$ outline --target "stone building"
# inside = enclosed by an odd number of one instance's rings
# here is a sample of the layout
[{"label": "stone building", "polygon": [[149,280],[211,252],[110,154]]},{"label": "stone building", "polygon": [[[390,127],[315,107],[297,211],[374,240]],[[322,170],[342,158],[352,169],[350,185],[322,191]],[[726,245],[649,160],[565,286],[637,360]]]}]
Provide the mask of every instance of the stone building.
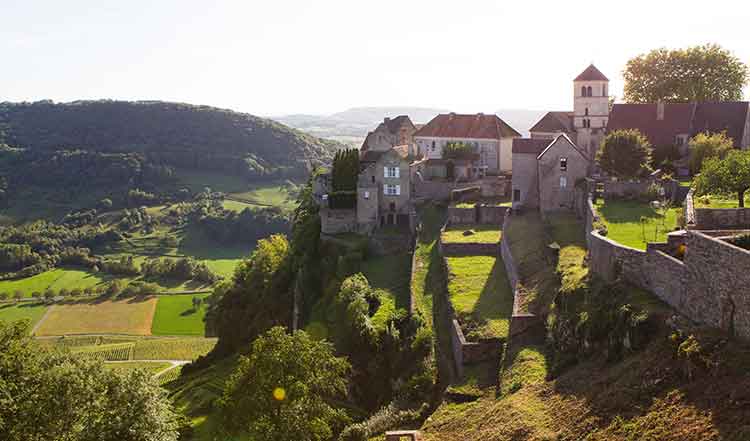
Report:
[{"label": "stone building", "polygon": [[359,232],[370,233],[379,227],[390,225],[394,225],[412,229],[414,225],[414,208],[411,201],[410,167],[408,145],[395,147],[383,152],[368,152],[366,160],[361,162],[361,171],[359,175],[357,190],[357,220]]},{"label": "stone building", "polygon": [[[449,178],[452,171],[457,173],[452,177],[470,179],[483,176],[487,174],[494,175],[512,171],[512,143],[514,138],[521,138],[520,134],[496,115],[485,115],[481,113],[474,115],[449,113],[438,115],[414,133],[415,154],[427,158],[426,168],[428,177]],[[457,160],[446,160],[443,156],[443,150],[449,143],[462,143],[473,147],[474,157]]]},{"label": "stone building", "polygon": [[393,147],[405,145],[412,145],[414,141],[413,136],[417,129],[410,119],[407,115],[401,115],[394,118],[385,118],[383,122],[379,124],[375,130],[368,133],[360,150],[361,152],[374,151],[386,151]]},{"label": "stone building", "polygon": [[574,209],[575,201],[575,183],[586,176],[590,163],[587,153],[581,149],[565,134],[560,134],[554,140],[538,139],[515,139],[513,146],[513,155],[514,171],[512,179],[512,203],[514,209],[538,209],[543,213],[567,209]]},{"label": "stone building", "polygon": [[592,64],[573,80],[573,95],[574,111],[556,111],[545,114],[530,130],[530,137],[536,139],[554,139],[561,134],[565,134],[591,158],[595,157],[596,151],[604,138],[609,117],[609,103],[608,88],[609,80]]}]

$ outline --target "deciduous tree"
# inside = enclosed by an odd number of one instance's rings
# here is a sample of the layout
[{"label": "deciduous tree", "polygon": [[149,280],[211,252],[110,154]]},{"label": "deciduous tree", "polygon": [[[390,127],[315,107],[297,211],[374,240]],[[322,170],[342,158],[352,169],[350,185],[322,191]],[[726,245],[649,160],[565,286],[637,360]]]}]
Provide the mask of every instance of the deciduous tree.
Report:
[{"label": "deciduous tree", "polygon": [[700,173],[695,181],[696,191],[698,195],[717,193],[730,194],[734,193],[738,199],[738,206],[742,208],[744,205],[745,194],[750,188],[750,151],[733,150],[727,154],[724,159],[715,158],[711,158],[705,161]]},{"label": "deciduous tree", "polygon": [[748,68],[744,63],[730,52],[717,45],[709,44],[685,49],[670,50],[665,48],[657,49],[629,60],[623,73],[625,82],[624,95],[625,101],[633,103],[653,103],[658,101],[679,102],[737,101],[743,99],[743,88],[748,82]]},{"label": "deciduous tree", "polygon": [[714,134],[704,133],[700,133],[691,139],[689,144],[690,154],[690,169],[693,174],[699,173],[705,160],[709,158],[721,158],[725,157],[727,153],[733,149],[733,140],[727,137],[725,133],[718,133]]},{"label": "deciduous tree", "polygon": [[608,134],[603,142],[602,147],[597,153],[596,160],[600,167],[605,171],[613,175],[626,178],[634,177],[641,173],[650,161],[652,149],[648,140],[637,130],[617,130]]}]

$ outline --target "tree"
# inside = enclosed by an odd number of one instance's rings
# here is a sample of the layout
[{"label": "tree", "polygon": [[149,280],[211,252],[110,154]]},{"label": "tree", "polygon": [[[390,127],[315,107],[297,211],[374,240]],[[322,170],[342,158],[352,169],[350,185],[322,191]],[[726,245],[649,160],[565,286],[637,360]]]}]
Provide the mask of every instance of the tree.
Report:
[{"label": "tree", "polygon": [[704,161],[709,158],[724,158],[728,152],[733,149],[733,140],[727,137],[725,133],[717,133],[713,134],[705,133],[700,133],[691,139],[689,144],[690,154],[690,169],[693,174],[698,174],[701,170]]},{"label": "tree", "polygon": [[289,440],[302,440],[319,441],[332,439],[346,421],[345,413],[332,407],[329,401],[345,396],[349,366],[345,359],[335,357],[332,346],[328,342],[312,340],[303,330],[290,335],[281,327],[275,327],[255,340],[249,355],[240,358],[237,369],[227,383],[223,396],[219,401],[226,428],[235,433],[247,432],[251,439],[284,441]]},{"label": "tree", "polygon": [[698,175],[695,181],[696,191],[697,195],[702,195],[715,193],[724,194],[729,194],[733,193],[737,195],[739,208],[744,208],[744,202],[745,194],[750,188],[750,151],[733,150],[728,153],[724,159],[714,158],[710,158],[704,162],[700,175]]},{"label": "tree", "polygon": [[443,159],[471,159],[477,156],[474,148],[469,144],[462,142],[448,142],[444,148],[442,155]]},{"label": "tree", "polygon": [[669,50],[665,48],[657,49],[629,60],[623,73],[625,83],[624,96],[625,102],[638,103],[653,103],[658,101],[679,102],[740,101],[743,97],[743,88],[748,80],[748,67],[730,52],[717,45],[710,44],[684,49]]},{"label": "tree", "polygon": [[0,323],[0,428],[3,441],[52,440],[83,441],[175,441],[177,437],[178,419],[166,394],[145,370],[136,370],[128,372],[106,369],[101,361],[54,351],[39,351],[28,335],[29,321],[23,321],[10,324]]},{"label": "tree", "polygon": [[617,130],[612,132],[607,135],[602,144],[602,148],[597,153],[596,160],[600,167],[605,171],[613,175],[626,178],[634,177],[644,170],[650,160],[652,150],[649,141],[637,130]]}]

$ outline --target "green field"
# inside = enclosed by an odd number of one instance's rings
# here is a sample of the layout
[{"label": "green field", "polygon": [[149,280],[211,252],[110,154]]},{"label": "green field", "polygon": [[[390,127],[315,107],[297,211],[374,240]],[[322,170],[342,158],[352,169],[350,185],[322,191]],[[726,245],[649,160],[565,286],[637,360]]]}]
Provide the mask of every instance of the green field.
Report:
[{"label": "green field", "polygon": [[642,250],[646,250],[646,244],[650,242],[666,242],[667,234],[677,228],[677,217],[683,208],[672,208],[666,211],[666,216],[662,219],[660,214],[647,203],[636,201],[626,201],[612,200],[606,201],[598,200],[595,205],[601,219],[607,226],[607,237],[623,245]]},{"label": "green field", "polygon": [[196,312],[193,308],[192,301],[194,297],[205,299],[209,294],[198,294],[194,295],[181,295],[159,296],[152,326],[152,335],[187,335],[204,336],[204,325],[203,320],[206,310],[206,306],[202,306]]},{"label": "green field", "polygon": [[512,314],[513,302],[513,296],[502,261],[494,257],[486,256],[470,256],[466,257],[451,257],[447,258],[448,263],[451,274],[448,285],[449,296],[454,309],[461,320],[463,326],[471,329],[467,337],[494,337],[505,338],[508,334],[510,318]]},{"label": "green field", "polygon": [[72,334],[109,334],[150,335],[152,323],[157,301],[156,297],[151,297],[100,301],[101,300],[68,301],[54,305],[36,331],[36,335],[43,336],[50,336]]},{"label": "green field", "polygon": [[92,287],[103,283],[112,278],[106,275],[94,273],[86,270],[66,268],[57,268],[34,276],[16,280],[10,280],[0,281],[0,291],[9,293],[11,296],[19,289],[25,297],[31,297],[33,292],[43,293],[46,289],[50,288],[57,291],[63,288],[70,290],[74,288],[82,288]]},{"label": "green field", "polygon": [[233,211],[240,212],[248,208],[257,208],[259,205],[251,204],[234,200],[227,200],[222,201],[222,205],[224,209]]},{"label": "green field", "polygon": [[[694,204],[694,208],[714,208],[718,209],[731,208],[739,208],[738,196],[729,196],[725,195],[721,196],[715,195],[706,195],[704,196],[696,196],[693,198]],[[750,207],[750,194],[747,194],[744,201],[745,207]]]},{"label": "green field", "polygon": [[[503,235],[500,227],[495,225],[461,225],[448,227],[442,235],[442,242],[447,243],[498,243]],[[464,234],[470,232],[472,234]]]},{"label": "green field", "polygon": [[19,304],[4,304],[0,305],[0,321],[6,322],[10,322],[27,319],[31,322],[30,326],[33,328],[44,314],[48,307],[40,303],[24,302]]},{"label": "green field", "polygon": [[380,294],[381,304],[372,319],[372,323],[377,329],[385,326],[387,320],[393,316],[397,309],[408,310],[410,274],[409,270],[411,263],[409,254],[374,257],[364,262],[362,266],[362,272],[368,280],[372,288]]}]

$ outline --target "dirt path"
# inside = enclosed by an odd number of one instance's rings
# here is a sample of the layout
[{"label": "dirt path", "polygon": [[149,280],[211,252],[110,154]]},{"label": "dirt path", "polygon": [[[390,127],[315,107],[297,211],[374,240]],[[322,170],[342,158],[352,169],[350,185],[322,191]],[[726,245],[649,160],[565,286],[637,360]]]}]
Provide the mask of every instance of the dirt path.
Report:
[{"label": "dirt path", "polygon": [[51,305],[45,312],[41,318],[39,320],[34,326],[32,329],[30,334],[33,336],[36,332],[37,330],[44,321],[48,316],[55,305]]}]

